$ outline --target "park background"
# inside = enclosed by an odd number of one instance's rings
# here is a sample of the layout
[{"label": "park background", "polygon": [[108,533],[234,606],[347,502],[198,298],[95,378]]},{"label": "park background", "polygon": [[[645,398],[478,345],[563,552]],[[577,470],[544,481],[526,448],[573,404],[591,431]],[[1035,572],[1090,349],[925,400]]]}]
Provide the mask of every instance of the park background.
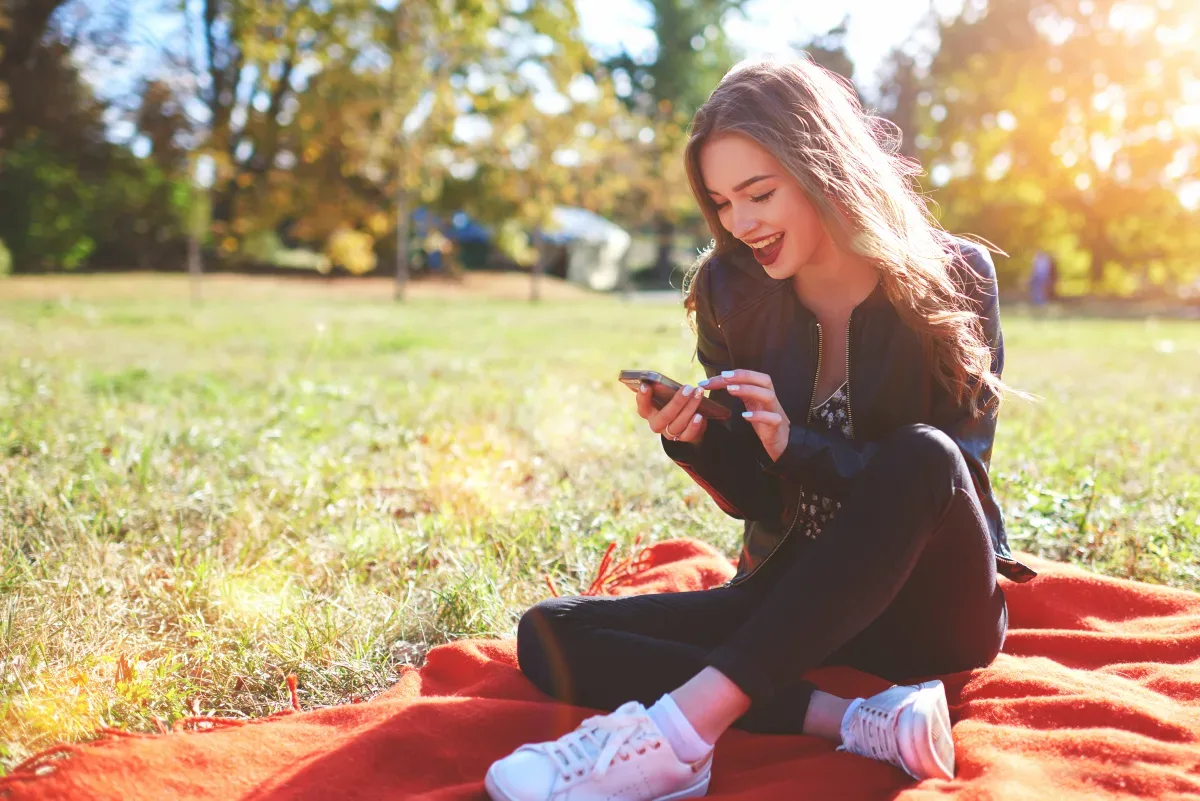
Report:
[{"label": "park background", "polygon": [[[315,0],[142,2],[7,0],[0,7],[0,242],[0,396],[0,770],[53,741],[85,738],[110,725],[146,731],[188,715],[260,716],[286,704],[285,675],[296,674],[305,706],[371,697],[435,644],[466,636],[510,636],[520,611],[549,592],[585,589],[607,547],[692,535],[734,554],[740,531],[661,452],[614,376],[623,367],[650,367],[687,381],[701,376],[677,296],[682,270],[708,238],[686,187],[680,154],[690,114],[739,56],[801,52],[852,80],[866,103],[903,132],[902,151],[925,165],[921,185],[945,227],[996,243],[1011,383],[1041,399],[1005,405],[992,472],[1016,548],[1116,575],[1199,590],[1200,483],[1196,304],[1200,127],[1200,8],[1194,0],[829,3],[810,13],[776,1]],[[563,231],[564,209],[629,233],[613,293],[558,277],[579,241]],[[1037,250],[1058,262],[1058,300],[1035,309],[1020,301]]]}]

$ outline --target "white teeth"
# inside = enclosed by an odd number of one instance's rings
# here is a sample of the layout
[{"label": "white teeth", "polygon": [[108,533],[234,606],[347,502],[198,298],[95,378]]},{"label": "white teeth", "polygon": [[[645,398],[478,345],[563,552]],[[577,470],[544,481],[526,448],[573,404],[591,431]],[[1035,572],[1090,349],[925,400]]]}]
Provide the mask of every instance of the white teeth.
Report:
[{"label": "white teeth", "polygon": [[783,234],[781,233],[773,236],[768,239],[753,243],[748,243],[752,248],[759,249],[764,248],[773,244],[781,238]]}]

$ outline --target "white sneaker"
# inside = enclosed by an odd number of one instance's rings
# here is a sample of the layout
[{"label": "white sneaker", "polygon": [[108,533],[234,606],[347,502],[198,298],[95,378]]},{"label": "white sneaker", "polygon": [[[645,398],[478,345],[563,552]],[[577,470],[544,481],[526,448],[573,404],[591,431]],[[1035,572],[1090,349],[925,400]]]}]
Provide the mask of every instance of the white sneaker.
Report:
[{"label": "white sneaker", "polygon": [[486,774],[485,786],[492,801],[564,801],[569,795],[570,801],[667,801],[703,797],[707,792],[711,775],[712,751],[698,762],[690,764],[680,761],[642,704],[632,700],[610,714],[587,718],[578,728],[555,741],[522,746],[510,755],[493,763]]},{"label": "white sneaker", "polygon": [[861,755],[893,764],[917,779],[935,778],[952,779],[954,774],[954,748],[944,687],[941,681],[935,680],[912,686],[895,686],[863,701],[840,729],[843,743],[837,750]]}]

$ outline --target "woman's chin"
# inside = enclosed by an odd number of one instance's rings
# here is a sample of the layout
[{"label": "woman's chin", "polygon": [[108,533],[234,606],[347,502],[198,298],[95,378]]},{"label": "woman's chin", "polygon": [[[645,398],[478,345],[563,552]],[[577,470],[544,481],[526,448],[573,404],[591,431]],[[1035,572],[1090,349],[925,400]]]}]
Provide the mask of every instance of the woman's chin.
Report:
[{"label": "woman's chin", "polygon": [[798,266],[786,259],[781,257],[771,264],[762,266],[767,275],[774,279],[781,280],[791,278],[797,272]]}]

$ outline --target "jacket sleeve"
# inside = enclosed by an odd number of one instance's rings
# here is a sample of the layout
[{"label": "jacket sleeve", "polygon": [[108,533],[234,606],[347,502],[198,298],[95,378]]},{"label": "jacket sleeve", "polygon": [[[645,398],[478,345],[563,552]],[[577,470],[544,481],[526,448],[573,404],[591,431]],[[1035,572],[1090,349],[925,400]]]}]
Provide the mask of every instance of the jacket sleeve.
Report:
[{"label": "jacket sleeve", "polygon": [[[771,461],[749,423],[740,416],[745,409],[741,401],[721,390],[711,393],[710,397],[733,411],[729,421],[708,420],[705,436],[698,445],[661,438],[664,451],[707,492],[724,512],[735,518],[751,520],[777,519],[783,511],[778,477],[762,470],[762,460]],[[697,357],[709,378],[734,367],[723,333],[716,322],[709,290],[713,263],[703,265],[697,276]]]},{"label": "jacket sleeve", "polygon": [[852,441],[815,428],[793,424],[790,428],[788,445],[777,461],[772,462],[765,449],[761,465],[766,472],[779,476],[800,476],[805,485],[822,494],[839,496],[865,467],[878,449],[878,443]]}]

